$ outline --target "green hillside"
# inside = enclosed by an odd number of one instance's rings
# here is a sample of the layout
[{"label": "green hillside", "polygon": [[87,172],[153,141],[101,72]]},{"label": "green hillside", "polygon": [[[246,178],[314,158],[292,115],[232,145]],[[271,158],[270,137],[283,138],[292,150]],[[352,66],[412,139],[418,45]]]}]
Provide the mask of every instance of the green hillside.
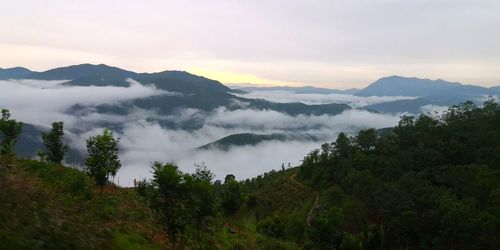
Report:
[{"label": "green hillside", "polygon": [[35,161],[18,159],[9,164],[0,166],[0,186],[2,190],[0,194],[0,249],[155,249],[162,249],[168,247],[170,243],[163,230],[153,219],[151,211],[133,190],[109,185],[102,192],[94,186],[92,179],[88,177],[81,171],[67,167]]},{"label": "green hillside", "polygon": [[[108,181],[99,189],[91,172],[38,161],[13,159],[2,140],[3,154],[0,169],[0,205],[0,249],[156,249],[163,248],[186,249],[499,249],[500,242],[500,106],[491,99],[479,107],[469,102],[451,108],[439,118],[422,115],[415,117],[403,117],[395,129],[385,129],[383,133],[373,129],[363,130],[353,137],[341,133],[335,142],[327,143],[304,157],[303,163],[299,167],[282,166],[280,171],[273,171],[240,182],[231,174],[222,181],[212,179],[214,175],[204,166],[197,166],[195,173],[183,173],[174,163],[152,163],[152,179],[138,181],[134,188],[120,188]],[[0,127],[3,131],[16,122],[4,117]]]}]

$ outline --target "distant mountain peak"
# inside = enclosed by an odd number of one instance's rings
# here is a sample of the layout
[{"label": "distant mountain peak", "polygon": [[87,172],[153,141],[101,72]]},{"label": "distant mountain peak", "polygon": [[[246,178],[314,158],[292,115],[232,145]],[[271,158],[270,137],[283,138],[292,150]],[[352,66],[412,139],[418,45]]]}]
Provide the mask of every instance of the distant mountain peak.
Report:
[{"label": "distant mountain peak", "polygon": [[24,78],[29,75],[33,73],[32,71],[26,68],[22,67],[13,67],[11,68],[6,68],[4,69],[0,68],[0,80],[11,79],[15,79]]},{"label": "distant mountain peak", "polygon": [[356,95],[363,96],[426,96],[445,91],[460,86],[464,86],[460,83],[450,82],[440,79],[435,80],[412,77],[406,77],[395,75],[391,76],[385,77],[379,79],[360,91],[356,93]]}]

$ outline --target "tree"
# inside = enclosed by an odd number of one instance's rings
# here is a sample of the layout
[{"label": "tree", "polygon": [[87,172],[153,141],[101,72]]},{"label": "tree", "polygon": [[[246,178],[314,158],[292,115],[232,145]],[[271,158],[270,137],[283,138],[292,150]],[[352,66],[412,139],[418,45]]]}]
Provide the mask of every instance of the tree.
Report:
[{"label": "tree", "polygon": [[87,139],[87,149],[89,157],[85,161],[87,173],[95,179],[97,185],[102,188],[107,182],[110,176],[115,176],[121,165],[118,155],[118,145],[119,139],[115,139],[112,132],[105,128],[102,135],[93,136]]},{"label": "tree", "polygon": [[230,215],[236,212],[240,207],[243,202],[243,196],[241,187],[239,183],[235,180],[234,175],[227,175],[222,189],[222,199],[221,204],[225,214]]},{"label": "tree", "polygon": [[351,143],[349,137],[344,133],[340,133],[337,138],[333,148],[333,155],[336,160],[344,159],[348,157],[349,157],[351,150]]},{"label": "tree", "polygon": [[186,193],[183,186],[185,176],[179,171],[178,167],[173,164],[167,163],[166,165],[159,162],[155,162],[152,167],[153,169],[153,185],[159,194],[152,202],[153,208],[159,213],[160,219],[173,242],[175,245],[178,233],[183,233],[185,227],[190,217],[185,205]]},{"label": "tree", "polygon": [[233,174],[229,174],[227,175],[226,175],[224,183],[228,183],[236,180],[235,176]]},{"label": "tree", "polygon": [[185,181],[188,186],[187,190],[190,195],[190,204],[192,208],[193,216],[196,223],[197,234],[199,239],[200,235],[199,234],[200,228],[205,218],[214,214],[215,207],[213,187],[212,182],[214,175],[204,164],[198,165],[196,167],[195,173],[190,176],[192,178],[185,178],[191,182]]},{"label": "tree", "polygon": [[52,123],[52,130],[48,133],[43,133],[42,136],[43,143],[47,150],[43,152],[43,156],[50,162],[60,164],[64,158],[65,153],[68,151],[68,146],[64,144],[64,125],[62,121]]},{"label": "tree", "polygon": [[357,146],[361,149],[361,151],[367,152],[372,150],[376,147],[375,146],[377,139],[377,133],[375,129],[369,129],[365,130],[361,130],[356,138],[356,142]]},{"label": "tree", "polygon": [[0,120],[0,155],[5,156],[10,156],[14,154],[14,147],[18,137],[22,130],[22,123],[10,118],[10,112],[6,109],[1,109],[2,116]]}]

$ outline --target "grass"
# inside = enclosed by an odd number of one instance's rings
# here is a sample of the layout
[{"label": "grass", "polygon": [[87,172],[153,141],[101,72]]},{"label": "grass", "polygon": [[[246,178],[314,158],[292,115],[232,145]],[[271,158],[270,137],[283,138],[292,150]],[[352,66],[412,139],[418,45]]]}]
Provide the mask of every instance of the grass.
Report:
[{"label": "grass", "polygon": [[81,249],[98,248],[121,249],[163,249],[169,246],[168,240],[163,232],[153,219],[151,212],[138,195],[132,190],[109,185],[101,192],[87,176],[79,170],[58,165],[29,160],[17,159],[10,167],[0,166],[0,186],[2,190],[0,196],[0,249]]}]

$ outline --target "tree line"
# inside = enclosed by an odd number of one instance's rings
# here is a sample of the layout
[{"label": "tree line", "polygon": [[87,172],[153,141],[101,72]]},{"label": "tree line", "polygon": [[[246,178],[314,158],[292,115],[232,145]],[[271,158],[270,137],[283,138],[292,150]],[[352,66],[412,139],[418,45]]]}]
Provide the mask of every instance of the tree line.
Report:
[{"label": "tree line", "polygon": [[468,102],[452,107],[439,117],[423,114],[416,117],[403,116],[396,128],[378,131],[373,129],[362,130],[354,137],[341,133],[335,142],[322,145],[320,150],[313,151],[303,159],[299,174],[301,180],[322,191],[323,201],[311,228],[316,229],[312,242],[319,249],[383,249],[387,248],[406,249],[499,249],[500,240],[500,106],[493,100],[489,100],[481,106]]}]

